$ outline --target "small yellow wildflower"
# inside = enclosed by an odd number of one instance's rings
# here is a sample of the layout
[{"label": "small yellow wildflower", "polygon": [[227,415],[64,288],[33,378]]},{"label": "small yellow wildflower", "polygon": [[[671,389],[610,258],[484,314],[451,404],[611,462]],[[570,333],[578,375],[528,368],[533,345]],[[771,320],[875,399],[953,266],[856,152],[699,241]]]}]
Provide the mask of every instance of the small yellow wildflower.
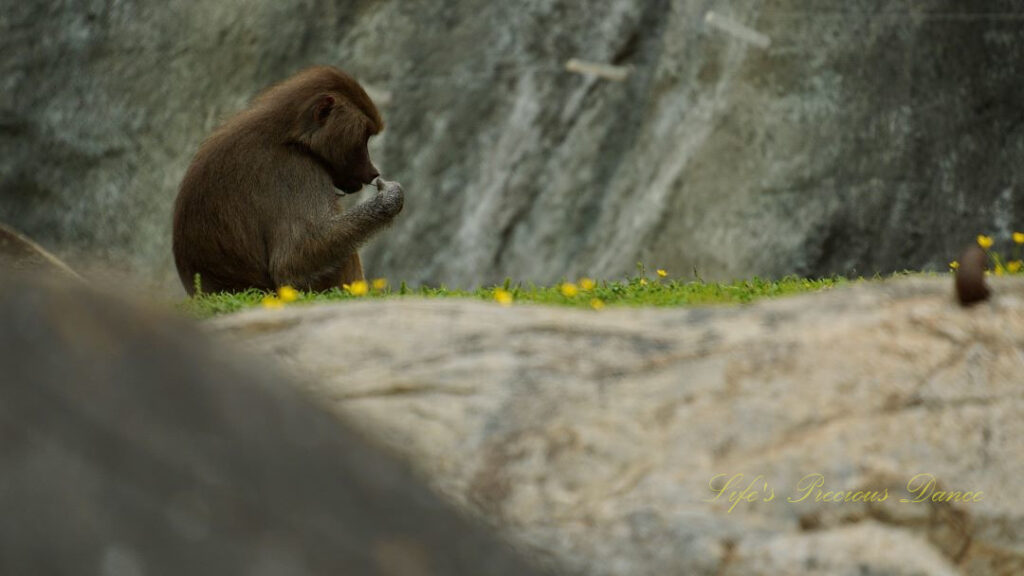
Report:
[{"label": "small yellow wildflower", "polygon": [[1024,266],[1024,262],[1019,260],[1015,260],[1017,261],[1012,261],[1007,264],[1007,269],[1009,273],[1015,274],[1019,272]]},{"label": "small yellow wildflower", "polygon": [[389,282],[384,278],[377,278],[372,281],[372,286],[374,290],[381,291],[387,288]]},{"label": "small yellow wildflower", "polygon": [[954,270],[958,269],[960,265],[958,261],[955,260],[949,263],[949,265],[950,269]]},{"label": "small yellow wildflower", "polygon": [[269,309],[279,309],[284,307],[284,302],[280,299],[274,296],[267,296],[263,298],[261,303],[264,308]]},{"label": "small yellow wildflower", "polygon": [[354,296],[362,296],[367,294],[369,290],[369,287],[366,281],[360,280],[352,283],[351,285],[347,284],[343,285],[344,290],[345,290]]},{"label": "small yellow wildflower", "polygon": [[978,235],[977,242],[979,246],[986,250],[992,246],[994,242],[992,238],[988,236],[984,235]]},{"label": "small yellow wildflower", "polygon": [[578,280],[579,286],[582,291],[588,291],[593,290],[596,286],[596,282],[592,279],[584,277]]},{"label": "small yellow wildflower", "polygon": [[1012,238],[1013,236],[1013,241],[1017,244],[1024,244],[1024,233],[1020,232],[1014,232]]},{"label": "small yellow wildflower", "polygon": [[500,288],[496,288],[494,292],[494,300],[498,303],[503,306],[510,306],[513,302],[513,297],[512,293],[506,290]]},{"label": "small yellow wildflower", "polygon": [[590,306],[595,310],[602,310],[605,306],[604,302],[601,299],[595,298],[590,301]]},{"label": "small yellow wildflower", "polygon": [[647,285],[647,281],[645,278],[641,278],[638,283],[642,286],[646,286]]},{"label": "small yellow wildflower", "polygon": [[278,297],[280,301],[286,303],[293,302],[298,299],[299,295],[298,291],[292,287],[287,285],[285,285],[278,288]]},{"label": "small yellow wildflower", "polygon": [[560,291],[563,296],[570,298],[575,297],[579,293],[579,289],[576,284],[570,283],[563,283],[560,287]]},{"label": "small yellow wildflower", "polygon": [[656,271],[657,275],[661,278],[663,278],[667,277],[667,273],[666,270],[662,269],[657,269]]}]

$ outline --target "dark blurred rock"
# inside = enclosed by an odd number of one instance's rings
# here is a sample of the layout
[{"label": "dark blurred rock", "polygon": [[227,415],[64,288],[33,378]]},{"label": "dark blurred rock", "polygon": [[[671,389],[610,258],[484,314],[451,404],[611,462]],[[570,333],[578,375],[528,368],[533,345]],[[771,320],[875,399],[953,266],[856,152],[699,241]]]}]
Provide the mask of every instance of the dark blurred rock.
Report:
[{"label": "dark blurred rock", "polygon": [[6,275],[14,271],[33,271],[39,273],[56,273],[66,277],[81,279],[66,264],[34,242],[16,231],[0,223],[0,271]]},{"label": "dark blurred rock", "polygon": [[511,551],[430,492],[406,464],[348,430],[314,407],[271,370],[259,369],[214,346],[179,319],[143,312],[119,301],[49,282],[5,279],[0,290],[0,574],[198,575],[257,574],[277,575],[332,574],[407,576],[492,574],[514,576],[535,573]]},{"label": "dark blurred rock", "polygon": [[[705,278],[753,275],[859,273],[927,267],[943,270],[964,243],[982,232],[1003,240],[1024,217],[1024,196],[1016,183],[1024,180],[1024,124],[1021,110],[1024,7],[1019,2],[776,0],[731,3],[688,0],[558,0],[411,2],[400,0],[248,2],[243,10],[233,4],[162,0],[63,2],[6,0],[0,13],[0,217],[68,258],[81,251],[176,283],[170,253],[169,215],[178,182],[198,144],[223,116],[239,109],[257,90],[311,64],[338,64],[393,97],[384,114],[388,129],[373,146],[384,175],[402,182],[408,192],[405,210],[392,229],[366,248],[365,265],[371,275],[461,285],[505,279],[553,281],[567,275],[617,276],[631,271],[638,260],[684,274],[697,267]],[[569,57],[631,65],[635,71],[624,83],[596,81],[563,71]],[[764,51],[704,24],[710,8],[771,37],[771,47]]]}]

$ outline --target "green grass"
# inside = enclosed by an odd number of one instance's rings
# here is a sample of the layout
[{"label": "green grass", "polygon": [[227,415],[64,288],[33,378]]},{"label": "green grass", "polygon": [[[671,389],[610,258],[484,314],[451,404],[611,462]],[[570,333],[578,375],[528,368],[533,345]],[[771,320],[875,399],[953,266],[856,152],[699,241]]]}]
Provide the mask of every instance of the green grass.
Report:
[{"label": "green grass", "polygon": [[[642,264],[638,264],[636,276],[618,281],[600,281],[587,288],[581,278],[570,285],[576,290],[565,290],[566,282],[551,286],[524,285],[507,279],[503,285],[469,291],[427,287],[409,290],[403,282],[398,288],[389,287],[376,289],[364,285],[366,294],[356,295],[340,288],[325,293],[297,293],[294,301],[286,304],[276,295],[253,290],[235,294],[202,294],[181,303],[180,308],[186,313],[198,318],[205,318],[259,306],[297,306],[306,304],[351,300],[414,297],[439,298],[465,298],[491,301],[502,300],[511,305],[526,303],[599,309],[616,306],[683,306],[748,303],[758,299],[824,290],[864,279],[849,280],[843,277],[808,279],[792,276],[776,280],[753,279],[721,283],[708,283],[701,281],[683,281],[661,276],[662,271],[650,276]],[[1007,260],[991,249],[994,243],[991,237],[979,235],[977,241],[989,256],[989,267],[995,276],[1024,274],[1024,262],[1021,258],[1024,247],[1024,233],[1015,232],[1012,237],[1012,260]],[[940,273],[906,271],[892,276],[934,276]],[[959,266],[955,261],[950,263],[951,270]],[[876,275],[873,280],[883,278]]]},{"label": "green grass", "polygon": [[788,277],[777,280],[754,279],[721,283],[708,283],[701,281],[684,282],[665,278],[645,278],[642,269],[636,277],[619,281],[597,281],[590,290],[580,288],[581,282],[571,283],[578,293],[570,296],[572,289],[564,290],[565,282],[551,286],[521,285],[507,280],[503,285],[469,291],[427,287],[411,289],[404,285],[377,290],[370,288],[365,295],[356,296],[342,289],[321,293],[300,293],[294,302],[284,304],[272,295],[256,290],[232,294],[220,293],[199,295],[180,304],[183,311],[195,317],[204,318],[264,305],[268,298],[271,305],[301,306],[306,304],[366,299],[399,299],[405,297],[446,298],[466,298],[494,302],[502,292],[511,295],[513,305],[525,303],[586,308],[626,306],[684,306],[747,303],[758,299],[824,290],[851,282],[844,278],[807,279],[796,277]]}]

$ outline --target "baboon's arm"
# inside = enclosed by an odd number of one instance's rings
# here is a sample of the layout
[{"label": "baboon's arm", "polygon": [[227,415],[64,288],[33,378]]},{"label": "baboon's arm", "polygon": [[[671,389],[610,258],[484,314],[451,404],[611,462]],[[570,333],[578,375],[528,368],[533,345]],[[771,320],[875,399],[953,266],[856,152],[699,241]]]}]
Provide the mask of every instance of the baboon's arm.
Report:
[{"label": "baboon's arm", "polygon": [[288,285],[308,289],[322,282],[324,278],[334,276],[350,256],[374,234],[388,225],[401,210],[404,203],[404,192],[398,183],[378,179],[374,181],[378,190],[374,197],[357,205],[349,210],[332,215],[324,228],[291,225],[285,230],[279,231],[279,237],[270,250],[270,270],[272,278],[277,286]]}]

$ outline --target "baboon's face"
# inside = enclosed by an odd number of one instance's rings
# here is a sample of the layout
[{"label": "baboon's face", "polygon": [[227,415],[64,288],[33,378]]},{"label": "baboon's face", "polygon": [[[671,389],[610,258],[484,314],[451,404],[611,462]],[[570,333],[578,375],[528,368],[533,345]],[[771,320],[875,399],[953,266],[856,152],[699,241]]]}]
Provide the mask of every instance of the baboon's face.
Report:
[{"label": "baboon's face", "polygon": [[347,193],[355,193],[379,176],[379,172],[370,159],[368,148],[369,139],[378,132],[371,120],[354,106],[337,96],[324,96],[318,101],[312,112],[314,132],[310,140],[310,148],[330,172],[335,187]]}]

